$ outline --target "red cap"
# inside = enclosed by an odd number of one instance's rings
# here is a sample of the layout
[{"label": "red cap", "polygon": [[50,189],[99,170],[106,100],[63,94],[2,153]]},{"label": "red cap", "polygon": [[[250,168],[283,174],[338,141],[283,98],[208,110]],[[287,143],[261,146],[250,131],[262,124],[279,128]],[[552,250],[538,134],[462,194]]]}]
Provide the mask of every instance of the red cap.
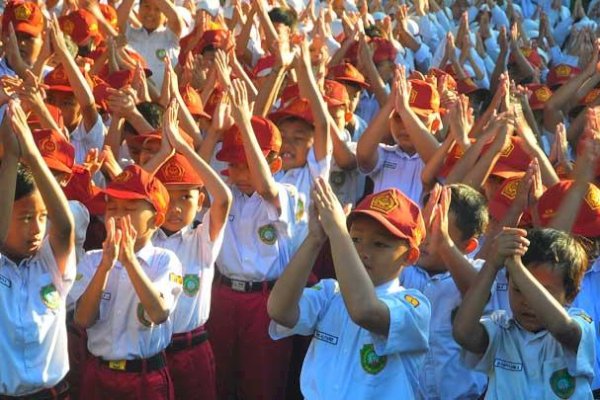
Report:
[{"label": "red cap", "polygon": [[192,115],[202,117],[210,120],[211,116],[205,112],[201,97],[197,91],[189,84],[187,84],[179,88],[181,94],[185,104],[189,110]]},{"label": "red cap", "polygon": [[328,106],[332,107],[346,105],[350,102],[349,96],[345,86],[343,84],[333,80],[325,80],[324,85],[324,99]]},{"label": "red cap", "polygon": [[[510,144],[505,148],[502,151],[491,173],[493,175],[506,179],[524,175],[531,161],[531,157],[524,149],[523,141],[520,137],[512,136]],[[484,153],[488,149],[491,144],[491,142],[484,147]]]},{"label": "red cap", "polygon": [[99,7],[101,12],[105,19],[113,28],[118,29],[118,18],[116,10],[114,7],[108,4],[99,4]]},{"label": "red cap", "polygon": [[446,79],[447,88],[454,91],[457,91],[458,85],[453,75],[450,73],[437,68],[430,68],[427,75],[434,76],[438,81],[443,77],[445,76],[447,80]]},{"label": "red cap", "polygon": [[[573,234],[584,236],[589,238],[600,237],[600,188],[590,183],[583,200],[575,222],[572,229]],[[550,224],[567,192],[573,184],[573,180],[564,180],[556,184],[545,191],[538,201],[538,211],[541,225],[545,227]]]},{"label": "red cap", "polygon": [[69,81],[64,67],[60,64],[47,74],[44,79],[44,83],[49,86],[48,90],[60,91],[64,92],[68,92],[72,93],[73,89]]},{"label": "red cap", "polygon": [[159,179],[167,188],[171,185],[179,185],[202,186],[203,182],[202,178],[198,175],[186,157],[178,153],[176,153],[164,163],[156,173],[156,178]]},{"label": "red cap", "polygon": [[225,91],[217,87],[213,91],[204,105],[204,111],[210,116],[214,115],[217,105],[221,103],[225,94]]},{"label": "red cap", "polygon": [[282,107],[286,106],[290,104],[292,100],[294,100],[300,97],[300,92],[298,84],[293,84],[286,86],[282,91],[280,98]]},{"label": "red cap", "polygon": [[131,200],[145,200],[152,204],[158,214],[165,217],[169,202],[169,195],[163,184],[157,179],[149,174],[137,165],[128,165],[115,179],[108,183],[107,187],[102,191],[107,195],[118,199]]},{"label": "red cap", "polygon": [[412,110],[418,115],[427,117],[432,113],[440,113],[440,97],[438,91],[431,83],[420,80],[409,80],[412,87],[409,100],[409,104]]},{"label": "red cap", "polygon": [[64,136],[54,130],[46,129],[41,129],[32,131],[34,140],[44,160],[50,169],[53,170],[62,172],[71,173],[74,164],[75,152],[74,146],[67,141]]},{"label": "red cap", "polygon": [[76,45],[81,45],[91,38],[96,40],[101,39],[101,35],[98,22],[95,16],[89,12],[83,9],[78,9],[59,19],[61,29],[65,34],[69,35]]},{"label": "red cap", "polygon": [[374,50],[373,55],[373,63],[379,63],[385,61],[390,61],[394,62],[397,54],[397,50],[389,40],[380,38],[373,38],[371,41]]},{"label": "red cap", "polygon": [[16,1],[7,3],[2,18],[2,30],[5,35],[8,31],[9,26],[12,22],[15,32],[20,32],[28,34],[35,37],[40,36],[44,28],[44,16],[38,5],[34,2],[26,1]]},{"label": "red cap", "polygon": [[467,94],[467,95],[475,92],[479,90],[483,90],[482,88],[478,87],[476,83],[469,77],[466,78],[458,80],[457,85],[457,90],[459,94]]},{"label": "red cap", "polygon": [[329,79],[335,80],[342,83],[346,83],[359,85],[363,88],[370,88],[364,77],[352,64],[346,62],[330,68],[328,74]]},{"label": "red cap", "polygon": [[550,98],[553,94],[551,89],[547,86],[542,84],[530,84],[526,85],[527,89],[531,91],[531,95],[529,99],[529,105],[532,110],[543,110],[546,103]]},{"label": "red cap", "polygon": [[[531,48],[521,48],[522,53],[530,64],[534,67],[539,68],[543,65],[543,61],[541,57],[537,51]],[[509,63],[513,63],[515,62],[515,58],[514,54],[511,53],[510,57],[509,58]]]},{"label": "red cap", "polygon": [[[489,202],[488,205],[490,216],[497,221],[502,221],[502,220],[514,201],[516,197],[520,182],[522,181],[522,178],[516,177],[505,180]],[[531,214],[527,211],[525,211],[521,219],[520,224],[523,226],[531,225]]]},{"label": "red cap", "polygon": [[[279,152],[281,147],[282,140],[280,131],[274,123],[267,119],[259,116],[253,116],[251,122],[254,134],[265,157],[271,152]],[[234,125],[229,130],[224,133],[223,138],[222,147],[216,156],[217,160],[229,163],[246,162],[246,158],[241,133],[238,127]]]},{"label": "red cap", "polygon": [[227,30],[219,29],[215,29],[213,30],[208,30],[204,32],[199,42],[194,50],[195,53],[202,53],[206,47],[211,46],[217,49],[221,49],[226,50],[226,46],[228,45],[229,33]]},{"label": "red cap", "polygon": [[[45,103],[45,106],[53,119],[61,130],[64,128],[64,122],[61,110],[57,107],[50,104]],[[36,114],[32,112],[28,117],[27,122],[31,129],[43,129],[41,122]]]},{"label": "red cap", "polygon": [[579,105],[586,106],[590,106],[597,100],[600,95],[600,89],[598,88],[594,88],[589,91],[584,98],[581,99]]},{"label": "red cap", "polygon": [[413,248],[418,248],[425,236],[425,224],[420,209],[416,204],[397,189],[389,189],[378,193],[370,195],[363,199],[350,214],[348,220],[348,224],[351,224],[354,217],[359,214],[367,215],[375,219],[379,222],[392,234],[397,237],[407,240]]},{"label": "red cap", "polygon": [[105,206],[106,200],[101,190],[92,183],[91,175],[89,170],[83,166],[74,164],[71,177],[63,191],[68,200],[76,200],[82,203],[92,215],[103,215],[105,212]]},{"label": "red cap", "polygon": [[550,69],[547,78],[547,84],[551,87],[560,86],[567,82],[567,81],[581,73],[581,69],[576,67],[571,66],[566,64],[559,64]]},{"label": "red cap", "polygon": [[254,68],[251,73],[254,78],[265,77],[269,75],[272,71],[275,64],[276,59],[275,55],[270,54],[262,57],[258,60]]},{"label": "red cap", "polygon": [[269,119],[277,123],[285,118],[293,117],[301,119],[314,126],[314,121],[310,105],[308,100],[301,98],[297,97],[288,104],[282,107],[269,115]]},{"label": "red cap", "polygon": [[[456,143],[452,147],[446,156],[444,164],[441,169],[439,173],[439,177],[447,177],[450,172],[456,163],[461,159],[464,154],[464,151],[462,147]],[[471,139],[472,141],[475,139]]]}]

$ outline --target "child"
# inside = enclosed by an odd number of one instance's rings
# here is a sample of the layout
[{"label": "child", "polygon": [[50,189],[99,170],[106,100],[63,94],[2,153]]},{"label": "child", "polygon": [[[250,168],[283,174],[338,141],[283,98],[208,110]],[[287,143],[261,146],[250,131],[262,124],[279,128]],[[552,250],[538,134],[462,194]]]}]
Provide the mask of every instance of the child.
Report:
[{"label": "child", "polygon": [[[173,381],[176,399],[216,399],[216,382],[214,358],[204,325],[208,319],[210,310],[211,290],[214,274],[214,263],[221,248],[224,229],[231,203],[231,192],[218,176],[194,151],[190,145],[186,143],[179,133],[177,122],[178,105],[174,101],[167,110],[162,139],[164,150],[169,142],[177,152],[165,162],[165,152],[158,152],[156,162],[164,162],[156,174],[157,178],[166,186],[170,199],[165,221],[161,229],[157,230],[152,239],[153,245],[171,250],[177,254],[183,266],[183,292],[171,317],[173,324],[173,337],[167,351],[167,360]],[[211,196],[211,207],[199,224],[194,222],[197,213],[202,207],[204,194],[201,190],[205,186]]]},{"label": "child", "polygon": [[403,270],[400,281],[404,287],[418,290],[426,296],[431,304],[431,321],[429,341],[430,349],[424,365],[419,374],[419,383],[427,399],[478,399],[485,389],[487,380],[485,375],[467,369],[460,359],[460,347],[452,337],[452,320],[465,292],[476,276],[481,264],[465,257],[477,248],[478,240],[485,230],[488,222],[488,213],[484,196],[466,185],[457,184],[448,186],[442,189],[438,187],[432,191],[426,209],[433,210],[433,221],[421,246],[420,258],[416,265]]},{"label": "child", "polygon": [[[398,277],[403,267],[417,261],[419,254],[418,248],[425,233],[424,223],[418,206],[397,190],[392,189],[366,197],[349,216],[348,225],[342,208],[328,184],[319,178],[314,189],[310,233],[276,284],[269,299],[268,308],[272,322],[269,329],[270,336],[277,339],[297,334],[314,336],[304,362],[301,378],[302,394],[309,399],[371,399],[416,398],[418,394],[417,375],[428,347],[430,308],[427,298],[416,290],[401,288]],[[311,288],[304,289],[313,264],[321,246],[328,236],[331,243],[334,265],[338,280],[324,280]]]},{"label": "child", "polygon": [[169,200],[168,192],[157,179],[150,176],[138,166],[133,165],[128,167],[107,186],[106,224],[107,236],[102,249],[88,252],[78,266],[78,271],[81,277],[73,289],[73,296],[77,301],[75,313],[75,322],[88,331],[88,349],[93,356],[87,359],[82,383],[81,392],[91,399],[122,398],[173,399],[173,388],[163,352],[170,342],[172,334],[172,321],[169,316],[181,291],[181,264],[173,252],[153,246],[150,239],[155,232],[164,222]]},{"label": "child", "polygon": [[[485,399],[525,398],[592,398],[590,385],[593,378],[595,328],[592,319],[580,309],[566,307],[576,296],[587,265],[587,258],[581,245],[566,233],[551,229],[536,229],[529,231],[513,228],[504,228],[503,232],[495,238],[495,258],[487,261],[466,295],[455,317],[453,331],[455,339],[465,350],[464,359],[472,368],[487,373],[490,379]],[[496,311],[491,316],[481,317],[497,272],[502,266],[506,266],[509,277],[509,297],[513,318],[508,318],[503,311]]]},{"label": "child", "polygon": [[[8,114],[0,128],[4,150],[4,154],[0,168],[0,186],[4,189],[0,198],[0,323],[5,328],[0,335],[0,353],[2,357],[2,367],[0,371],[0,396],[31,396],[35,398],[48,398],[63,399],[68,398],[68,385],[64,379],[69,369],[67,349],[66,314],[66,298],[75,278],[74,224],[65,197],[37,149],[23,111],[17,102],[10,101]],[[20,158],[31,172],[17,166]],[[48,219],[52,221],[45,236]]]}]

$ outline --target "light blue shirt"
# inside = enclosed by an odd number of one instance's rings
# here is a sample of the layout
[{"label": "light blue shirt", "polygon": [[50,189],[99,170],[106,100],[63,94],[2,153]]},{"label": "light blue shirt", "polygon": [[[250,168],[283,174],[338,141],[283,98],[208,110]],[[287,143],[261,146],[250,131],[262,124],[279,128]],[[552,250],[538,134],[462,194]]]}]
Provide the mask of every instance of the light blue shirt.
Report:
[{"label": "light blue shirt", "polygon": [[305,399],[350,400],[378,399],[419,399],[418,375],[428,348],[429,324],[431,310],[428,299],[417,290],[402,288],[397,279],[378,286],[375,290],[378,298],[388,306],[390,313],[390,330],[387,336],[378,335],[356,325],[349,316],[337,281],[327,278],[311,288],[305,289],[299,303],[299,320],[292,330],[271,322],[269,333],[274,340],[297,334],[314,336],[305,358],[301,374],[301,389]]}]

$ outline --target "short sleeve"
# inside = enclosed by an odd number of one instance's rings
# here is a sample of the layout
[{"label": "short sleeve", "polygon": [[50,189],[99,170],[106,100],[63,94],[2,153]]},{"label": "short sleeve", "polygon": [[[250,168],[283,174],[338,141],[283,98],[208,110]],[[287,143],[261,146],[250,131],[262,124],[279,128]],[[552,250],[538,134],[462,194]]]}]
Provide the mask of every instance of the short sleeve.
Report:
[{"label": "short sleeve", "polygon": [[275,340],[283,338],[297,334],[307,336],[312,335],[319,320],[328,306],[335,293],[339,291],[337,281],[330,279],[322,280],[313,286],[304,290],[298,305],[299,309],[299,320],[293,328],[287,328],[271,320],[269,328],[269,335]]},{"label": "short sleeve", "polygon": [[213,266],[219,253],[223,243],[223,239],[227,221],[226,221],[214,241],[211,241],[210,234],[210,223],[211,219],[210,214],[210,209],[203,216],[201,225],[198,227],[199,231],[198,245],[200,246],[202,259],[202,268],[207,268]]},{"label": "short sleeve", "polygon": [[376,353],[379,355],[388,355],[396,353],[421,352],[428,351],[429,330],[431,314],[431,306],[427,298],[420,292],[416,290],[404,290],[391,296],[382,297],[379,300],[386,304],[390,313],[390,323],[389,332],[387,336],[378,335],[371,332]]},{"label": "short sleeve", "polygon": [[311,148],[308,153],[307,162],[313,182],[319,177],[327,181],[329,179],[331,162],[332,160],[332,156],[333,155],[329,154],[321,160],[317,161],[314,151],[314,148]]},{"label": "short sleeve", "polygon": [[75,249],[74,247],[69,255],[68,255],[64,272],[61,275],[49,240],[47,236],[43,241],[40,249],[38,253],[39,259],[48,270],[52,277],[52,281],[63,298],[66,298],[67,294],[71,290],[72,284],[75,278],[76,262]]},{"label": "short sleeve", "polygon": [[86,253],[84,255],[77,265],[77,270],[75,282],[68,296],[75,302],[80,298],[87,288],[95,273],[103,252],[99,250],[94,250]]},{"label": "short sleeve", "polygon": [[576,355],[569,351],[565,350],[567,364],[569,372],[572,376],[586,376],[592,379],[594,373],[595,351],[595,340],[596,334],[593,319],[579,308],[570,308],[568,311],[569,316],[578,324],[581,329],[581,338]]},{"label": "short sleeve", "polygon": [[152,281],[156,288],[161,294],[164,299],[169,310],[173,310],[176,304],[178,298],[182,290],[182,266],[179,260],[175,254],[169,250],[161,249],[161,253],[158,260],[156,262],[160,265],[160,269],[156,275],[152,277]]},{"label": "short sleeve", "polygon": [[485,373],[487,373],[492,370],[495,357],[499,344],[499,340],[501,335],[502,326],[508,323],[508,315],[502,310],[493,313],[480,319],[480,323],[484,328],[488,336],[488,346],[484,354],[477,354],[465,350],[461,350],[461,357],[466,366],[472,369]]},{"label": "short sleeve", "polygon": [[377,151],[378,157],[377,162],[374,168],[370,171],[368,171],[360,169],[360,172],[367,175],[372,176],[378,173],[382,168],[384,164],[386,157],[386,152],[383,146],[381,144],[377,147]]},{"label": "short sleeve", "polygon": [[295,199],[297,192],[293,186],[278,183],[274,183],[278,186],[278,198],[280,207],[280,211],[272,204],[264,200],[264,203],[267,208],[267,215],[269,219],[274,222],[284,223],[286,227],[295,221],[296,203]]}]

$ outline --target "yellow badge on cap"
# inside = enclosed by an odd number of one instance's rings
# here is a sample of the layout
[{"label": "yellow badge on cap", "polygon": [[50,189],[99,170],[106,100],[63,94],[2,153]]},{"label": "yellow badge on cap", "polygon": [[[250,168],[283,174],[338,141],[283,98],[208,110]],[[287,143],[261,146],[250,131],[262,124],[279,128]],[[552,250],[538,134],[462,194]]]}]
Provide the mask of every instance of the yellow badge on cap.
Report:
[{"label": "yellow badge on cap", "polygon": [[511,200],[515,200],[520,181],[518,180],[512,180],[504,187],[501,193],[501,195]]},{"label": "yellow badge on cap", "polygon": [[507,157],[511,154],[515,147],[513,143],[511,142],[504,148],[502,150],[500,154],[501,157]]},{"label": "yellow badge on cap", "polygon": [[89,31],[92,32],[97,32],[98,30],[99,29],[97,24],[95,23],[93,23],[89,25]]},{"label": "yellow badge on cap", "polygon": [[586,194],[584,199],[586,203],[587,203],[591,210],[595,211],[599,209],[600,209],[600,191],[597,187],[593,186],[590,186]]},{"label": "yellow badge on cap", "polygon": [[552,95],[551,91],[549,89],[545,87],[541,87],[536,90],[535,93],[536,98],[542,102],[546,102]]},{"label": "yellow badge on cap", "polygon": [[15,19],[21,21],[25,21],[29,20],[32,14],[32,11],[30,6],[26,4],[23,4],[15,9],[14,13],[15,15]]},{"label": "yellow badge on cap", "polygon": [[556,75],[562,77],[567,77],[570,75],[571,71],[571,67],[566,65],[561,65],[556,68]]},{"label": "yellow badge on cap", "polygon": [[386,214],[390,212],[400,205],[396,197],[394,192],[390,191],[386,191],[377,195],[372,198],[369,208],[372,210],[380,212]]}]

